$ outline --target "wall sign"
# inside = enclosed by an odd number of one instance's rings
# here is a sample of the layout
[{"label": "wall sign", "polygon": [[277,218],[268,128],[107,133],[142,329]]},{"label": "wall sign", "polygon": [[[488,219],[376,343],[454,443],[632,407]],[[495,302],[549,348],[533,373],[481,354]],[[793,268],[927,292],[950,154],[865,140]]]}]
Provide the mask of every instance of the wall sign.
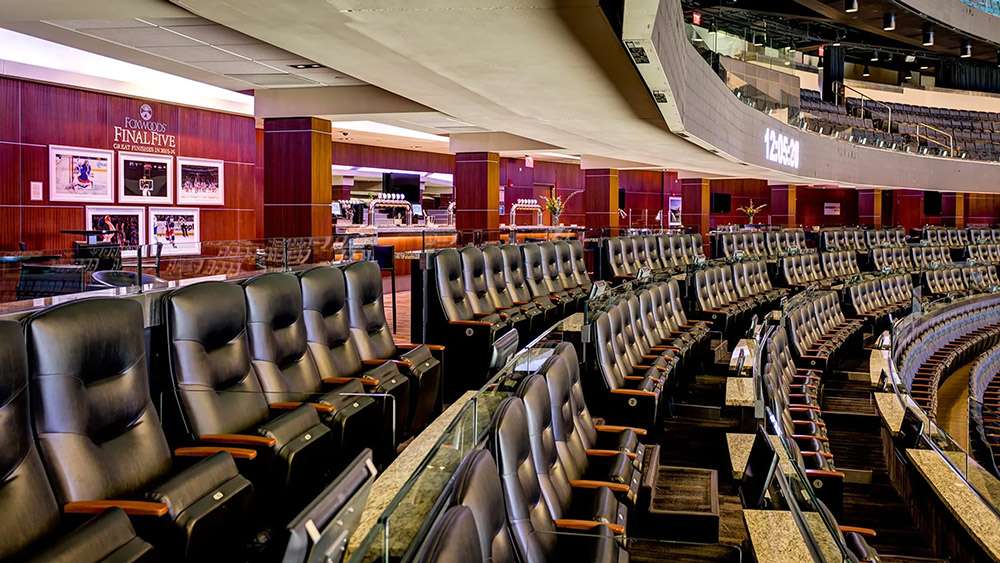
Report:
[{"label": "wall sign", "polygon": [[167,132],[167,126],[165,122],[155,121],[152,107],[147,103],[141,103],[137,116],[125,116],[120,125],[114,125],[114,150],[148,152],[171,155],[176,154],[176,135]]},{"label": "wall sign", "polygon": [[764,149],[765,159],[774,163],[796,169],[799,169],[800,157],[800,144],[798,140],[789,137],[769,128],[765,130],[764,139]]},{"label": "wall sign", "polygon": [[824,202],[823,214],[826,216],[841,216],[841,203],[837,202]]}]

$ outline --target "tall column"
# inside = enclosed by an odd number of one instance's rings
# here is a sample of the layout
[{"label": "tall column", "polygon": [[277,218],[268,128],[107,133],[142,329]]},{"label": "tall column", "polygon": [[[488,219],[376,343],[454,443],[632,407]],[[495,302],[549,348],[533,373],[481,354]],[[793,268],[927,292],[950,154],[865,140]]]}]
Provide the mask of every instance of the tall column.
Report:
[{"label": "tall column", "polygon": [[332,233],[331,201],[332,191],[332,145],[330,121],[309,117],[269,118],[264,120],[264,214],[263,237],[329,237]]},{"label": "tall column", "polygon": [[681,180],[682,208],[682,222],[683,226],[692,228],[695,232],[701,233],[704,242],[708,244],[708,233],[710,225],[710,206],[711,196],[710,181],[706,179],[693,178]]},{"label": "tall column", "polygon": [[460,231],[460,242],[470,242],[474,240],[497,239],[499,235],[499,154],[492,152],[456,153],[455,162],[454,188],[456,228]]},{"label": "tall column", "polygon": [[617,235],[619,224],[619,178],[617,169],[604,168],[584,170],[584,201],[586,213],[585,226],[587,230],[587,236]]},{"label": "tall column", "polygon": [[858,201],[858,219],[860,225],[868,225],[874,228],[878,229],[883,227],[882,190],[877,188],[872,189],[861,189],[857,191]]},{"label": "tall column", "polygon": [[832,103],[839,99],[841,104],[845,103],[843,100],[843,94],[838,85],[843,83],[845,78],[845,48],[827,45],[824,49],[823,65],[820,84],[822,99],[827,102]]},{"label": "tall column", "polygon": [[797,190],[795,185],[776,185],[770,187],[769,217],[770,215],[772,225],[784,227],[795,227],[797,224],[797,213],[796,200]]}]

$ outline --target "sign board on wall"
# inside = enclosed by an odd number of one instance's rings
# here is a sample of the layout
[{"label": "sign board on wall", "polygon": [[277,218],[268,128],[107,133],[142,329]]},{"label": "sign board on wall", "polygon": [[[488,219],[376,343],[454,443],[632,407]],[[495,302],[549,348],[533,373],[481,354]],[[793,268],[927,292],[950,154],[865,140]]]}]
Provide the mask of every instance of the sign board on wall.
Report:
[{"label": "sign board on wall", "polygon": [[823,214],[826,216],[841,216],[841,203],[837,202],[824,202],[824,210]]},{"label": "sign board on wall", "polygon": [[152,106],[147,103],[141,103],[135,116],[126,115],[119,124],[113,126],[114,149],[122,151],[144,152],[171,155],[176,154],[176,135],[169,132],[167,123],[155,119]]}]

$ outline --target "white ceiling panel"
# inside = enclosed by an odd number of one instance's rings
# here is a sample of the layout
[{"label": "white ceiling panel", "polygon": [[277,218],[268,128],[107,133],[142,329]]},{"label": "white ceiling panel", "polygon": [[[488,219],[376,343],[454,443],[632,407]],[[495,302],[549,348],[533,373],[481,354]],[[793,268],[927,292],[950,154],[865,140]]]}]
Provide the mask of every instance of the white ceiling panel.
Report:
[{"label": "white ceiling panel", "polygon": [[[48,20],[55,24],[72,29],[86,30],[97,29],[131,28],[140,27],[147,27],[146,25],[129,17],[128,19],[110,20],[89,19],[85,20]],[[195,18],[201,21],[206,21],[200,18]]]},{"label": "white ceiling panel", "polygon": [[215,73],[231,75],[236,74],[278,74],[278,71],[252,61],[239,60],[237,61],[215,62],[204,62],[192,63],[192,65]]},{"label": "white ceiling panel", "polygon": [[187,46],[148,47],[143,49],[150,53],[182,62],[193,63],[235,61],[241,61],[245,60],[231,53],[205,45]]},{"label": "white ceiling panel", "polygon": [[241,33],[219,25],[210,24],[208,25],[187,25],[169,29],[209,44],[222,46],[227,45],[235,45],[256,44],[261,42]]},{"label": "white ceiling panel", "polygon": [[144,26],[133,28],[113,28],[80,30],[84,33],[121,44],[138,47],[175,46],[189,46],[198,44],[189,39],[152,26]]},{"label": "white ceiling panel", "polygon": [[226,49],[255,60],[265,61],[294,59],[298,57],[292,53],[276,47],[260,42],[243,45],[229,45],[225,46]]},{"label": "white ceiling panel", "polygon": [[269,86],[273,87],[280,86],[314,86],[318,83],[290,74],[275,74],[227,74],[225,75],[235,79],[242,80],[260,86]]}]

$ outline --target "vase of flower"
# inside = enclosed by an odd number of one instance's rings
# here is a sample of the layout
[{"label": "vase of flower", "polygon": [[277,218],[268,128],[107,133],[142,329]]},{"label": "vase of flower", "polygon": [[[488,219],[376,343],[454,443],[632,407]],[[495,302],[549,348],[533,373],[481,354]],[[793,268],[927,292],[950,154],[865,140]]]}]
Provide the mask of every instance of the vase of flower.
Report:
[{"label": "vase of flower", "polygon": [[767,204],[761,204],[755,206],[753,200],[751,199],[748,205],[744,207],[737,208],[737,211],[744,213],[747,217],[747,224],[754,224],[754,220],[756,215],[766,208]]},{"label": "vase of flower", "polygon": [[557,195],[550,197],[546,196],[542,196],[542,205],[550,214],[552,226],[559,226],[559,219],[565,208],[565,202]]}]

